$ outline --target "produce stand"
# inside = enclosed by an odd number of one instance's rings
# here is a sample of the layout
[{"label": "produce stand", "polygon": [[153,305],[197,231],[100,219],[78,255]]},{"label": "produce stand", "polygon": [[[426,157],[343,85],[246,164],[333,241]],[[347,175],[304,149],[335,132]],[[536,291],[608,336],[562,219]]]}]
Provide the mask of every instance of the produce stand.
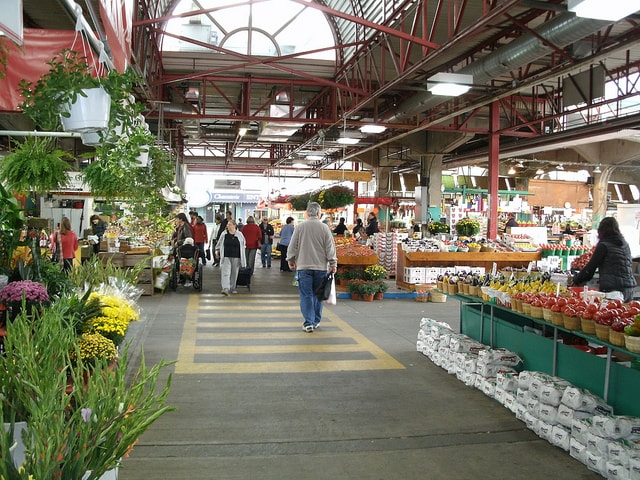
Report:
[{"label": "produce stand", "polygon": [[[459,294],[452,297],[460,301],[460,328],[462,333],[480,342],[495,348],[505,348],[518,354],[523,359],[526,370],[543,372],[563,378],[578,387],[584,388],[603,398],[613,407],[616,414],[640,416],[640,404],[637,400],[640,396],[640,370],[615,362],[614,358],[624,357],[638,359],[640,355],[599,339],[595,336],[576,330],[570,330],[538,318],[532,317],[481,299],[478,297]],[[600,356],[585,352],[560,342],[560,338],[565,332],[587,340],[588,342],[606,347],[606,355]]]},{"label": "produce stand", "polygon": [[461,266],[484,267],[486,271],[491,271],[495,262],[498,270],[507,267],[527,267],[530,262],[541,260],[541,252],[408,252],[403,250],[402,245],[398,244],[396,285],[400,288],[412,290],[415,285],[405,282],[402,273],[405,267],[448,267]]}]

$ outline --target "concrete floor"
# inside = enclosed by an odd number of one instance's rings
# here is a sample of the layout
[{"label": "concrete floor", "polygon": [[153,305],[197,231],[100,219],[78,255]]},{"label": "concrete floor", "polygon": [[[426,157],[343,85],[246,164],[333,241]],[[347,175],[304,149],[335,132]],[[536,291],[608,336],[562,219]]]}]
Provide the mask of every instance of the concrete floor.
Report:
[{"label": "concrete floor", "polygon": [[419,303],[408,297],[368,303],[339,298],[337,307],[326,307],[321,329],[311,334],[302,331],[296,288],[291,285],[292,273],[279,272],[276,262],[273,269],[257,268],[250,291],[240,286],[240,295],[220,296],[219,268],[205,267],[204,289],[200,294],[190,288],[142,298],[143,319],[130,328],[135,352],[142,347],[148,364],[164,360],[178,360],[166,373],[174,373],[169,403],[178,409],[155,421],[120,468],[119,480],[165,479],[192,480],[229,479],[475,479],[601,479],[563,451],[538,438],[508,410],[479,391],[468,387],[415,351],[420,318],[429,317],[448,322],[457,330],[459,322],[459,303],[450,299],[445,303]]}]

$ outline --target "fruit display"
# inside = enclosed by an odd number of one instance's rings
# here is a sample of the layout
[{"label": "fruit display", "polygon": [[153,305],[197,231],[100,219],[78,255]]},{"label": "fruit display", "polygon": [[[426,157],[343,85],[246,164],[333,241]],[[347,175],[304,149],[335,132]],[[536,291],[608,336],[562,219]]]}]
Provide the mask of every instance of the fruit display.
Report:
[{"label": "fruit display", "polygon": [[337,257],[360,257],[364,256],[367,257],[376,255],[374,251],[370,247],[362,245],[355,243],[349,243],[347,244],[343,243],[336,246]]},{"label": "fruit display", "polygon": [[572,261],[570,266],[571,270],[580,270],[586,266],[592,256],[593,250],[588,250]]}]

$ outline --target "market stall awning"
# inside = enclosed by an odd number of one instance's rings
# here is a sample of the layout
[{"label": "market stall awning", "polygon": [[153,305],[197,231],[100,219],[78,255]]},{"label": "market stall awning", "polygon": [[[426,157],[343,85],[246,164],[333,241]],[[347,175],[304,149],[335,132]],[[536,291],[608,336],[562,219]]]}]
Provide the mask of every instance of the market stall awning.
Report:
[{"label": "market stall awning", "polygon": [[356,197],[354,204],[364,204],[383,205],[388,206],[392,205],[393,201],[392,197]]}]

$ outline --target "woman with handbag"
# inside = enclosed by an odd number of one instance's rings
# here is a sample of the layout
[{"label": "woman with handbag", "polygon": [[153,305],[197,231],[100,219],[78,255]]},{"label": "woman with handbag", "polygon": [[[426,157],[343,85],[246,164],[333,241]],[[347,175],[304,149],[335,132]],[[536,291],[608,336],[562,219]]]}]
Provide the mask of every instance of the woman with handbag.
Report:
[{"label": "woman with handbag", "polygon": [[282,228],[280,234],[280,239],[278,244],[277,249],[280,253],[280,271],[290,272],[292,271],[289,267],[288,263],[286,259],[287,255],[288,247],[295,228],[293,224],[295,218],[288,216],[285,224]]}]

